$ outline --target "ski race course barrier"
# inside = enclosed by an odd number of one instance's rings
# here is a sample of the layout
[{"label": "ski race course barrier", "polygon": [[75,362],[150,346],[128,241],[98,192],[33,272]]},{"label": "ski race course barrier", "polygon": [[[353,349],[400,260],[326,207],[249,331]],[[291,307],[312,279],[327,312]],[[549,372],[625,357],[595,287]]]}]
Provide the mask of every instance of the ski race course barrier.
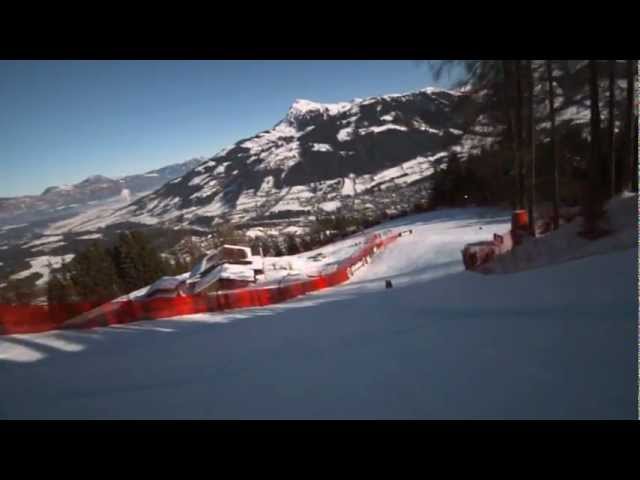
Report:
[{"label": "ski race course barrier", "polygon": [[49,307],[45,305],[0,305],[0,334],[34,333],[52,330],[67,329],[81,329],[128,323],[137,321],[167,318],[184,315],[265,306],[286,301],[307,293],[338,285],[345,282],[359,269],[368,263],[371,257],[401,236],[401,232],[384,236],[375,234],[367,238],[363,247],[355,253],[340,262],[334,270],[306,280],[275,286],[256,287],[225,291],[212,294],[198,294],[185,296],[149,298],[107,302],[81,302],[69,304],[59,304]]}]

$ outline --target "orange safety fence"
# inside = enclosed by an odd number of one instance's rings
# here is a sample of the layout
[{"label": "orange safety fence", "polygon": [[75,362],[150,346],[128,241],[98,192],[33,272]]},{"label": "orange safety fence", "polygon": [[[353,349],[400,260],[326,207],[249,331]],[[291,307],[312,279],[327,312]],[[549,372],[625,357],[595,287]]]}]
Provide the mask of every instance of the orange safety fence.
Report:
[{"label": "orange safety fence", "polygon": [[78,328],[91,328],[144,320],[166,318],[197,313],[201,313],[262,306],[278,303],[312,292],[340,284],[348,280],[352,274],[352,268],[366,261],[374,254],[398,238],[399,234],[383,236],[376,234],[369,237],[361,249],[338,264],[335,271],[306,280],[277,286],[256,287],[220,292],[213,294],[198,294],[186,296],[149,298],[102,303],[82,302],[49,306],[43,305],[0,305],[0,334],[34,333],[57,329]]}]

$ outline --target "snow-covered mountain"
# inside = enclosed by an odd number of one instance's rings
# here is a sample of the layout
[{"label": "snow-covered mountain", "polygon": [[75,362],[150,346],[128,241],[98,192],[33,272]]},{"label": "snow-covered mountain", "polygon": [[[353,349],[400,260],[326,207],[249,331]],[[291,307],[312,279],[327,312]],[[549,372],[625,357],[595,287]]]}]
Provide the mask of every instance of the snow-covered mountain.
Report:
[{"label": "snow-covered mountain", "polygon": [[168,181],[180,176],[191,170],[202,162],[204,158],[200,158],[170,165],[141,174],[137,174],[116,178],[111,178],[101,175],[93,175],[78,183],[71,185],[52,186],[47,188],[39,195],[32,195],[4,198],[0,198],[0,221],[15,223],[28,223],[32,221],[54,217],[66,212],[72,211],[77,207],[93,202],[99,202],[117,197],[153,191]]},{"label": "snow-covered mountain", "polygon": [[360,210],[379,209],[385,203],[401,204],[402,189],[421,186],[432,172],[434,162],[445,159],[453,151],[464,155],[487,140],[485,131],[479,139],[471,130],[475,119],[476,100],[464,93],[431,88],[415,92],[375,97],[334,104],[321,104],[305,100],[295,100],[283,119],[271,129],[237,142],[194,169],[115,213],[111,222],[128,221],[150,224],[166,221],[194,226],[207,226],[219,221],[256,222],[278,219],[301,219],[342,207],[356,208]]},{"label": "snow-covered mountain", "polygon": [[[424,199],[434,167],[455,152],[462,158],[492,145],[501,133],[493,116],[502,112],[501,106],[488,101],[483,92],[472,92],[464,88],[452,91],[429,87],[415,92],[366,98],[333,104],[322,104],[306,100],[296,100],[283,118],[273,128],[236,142],[189,172],[115,212],[109,220],[111,224],[122,222],[208,228],[214,223],[231,221],[256,226],[265,224],[300,225],[320,214],[338,210],[365,212],[411,208],[417,200]],[[589,108],[583,67],[555,72],[557,127],[576,127],[586,136]],[[538,91],[536,111],[540,139],[544,141],[549,125],[544,92]],[[535,70],[539,87],[546,86],[544,64],[537,61]],[[617,86],[617,98],[620,103],[624,95],[624,81],[620,79]],[[606,95],[601,95],[602,111],[606,110]],[[105,226],[102,218],[99,225],[87,225],[92,228]],[[606,78],[601,87],[606,91]],[[603,122],[608,120],[603,112]]]},{"label": "snow-covered mountain", "polygon": [[[50,233],[90,231],[120,224],[162,225],[169,228],[192,227],[208,229],[215,223],[230,221],[252,226],[278,226],[284,228],[303,225],[319,215],[337,210],[378,213],[408,209],[425,197],[433,169],[455,152],[462,158],[492,145],[501,133],[495,117],[502,115],[502,106],[483,92],[472,92],[468,88],[452,91],[429,87],[415,92],[366,98],[332,104],[324,104],[297,99],[273,128],[236,142],[206,161],[200,159],[117,180],[95,175],[73,186],[50,187],[40,196],[0,199],[0,223],[8,213],[29,212],[30,219],[13,218],[11,224],[28,223],[34,215],[48,215],[61,209],[69,219],[67,208],[96,199],[131,193],[117,207],[106,209],[97,216],[87,212],[55,226]],[[557,125],[577,127],[583,137],[588,136],[589,109],[584,64],[554,69]],[[536,111],[539,139],[544,141],[549,129],[545,88],[546,73],[542,62],[536,62],[534,72],[538,77]],[[607,122],[607,79],[603,77],[601,103],[603,122]],[[624,95],[624,72],[619,70],[616,96],[621,108]]]}]

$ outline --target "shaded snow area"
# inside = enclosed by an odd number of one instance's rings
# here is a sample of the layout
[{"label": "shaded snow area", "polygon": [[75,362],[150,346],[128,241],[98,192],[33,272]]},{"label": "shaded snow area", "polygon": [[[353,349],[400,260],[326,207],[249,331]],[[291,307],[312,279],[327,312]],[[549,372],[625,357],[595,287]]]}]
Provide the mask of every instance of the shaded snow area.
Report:
[{"label": "shaded snow area", "polygon": [[638,245],[637,227],[638,211],[637,195],[625,193],[609,201],[605,207],[606,216],[602,223],[603,227],[611,232],[598,240],[588,240],[578,235],[583,228],[583,222],[581,218],[576,219],[572,223],[563,225],[556,231],[535,239],[527,237],[522,245],[507,254],[498,257],[495,261],[482,269],[488,273],[511,273],[534,268],[538,268],[600,254],[607,254],[615,251],[629,249]]},{"label": "shaded snow area", "polygon": [[[65,331],[0,337],[0,418],[302,419],[637,419],[637,250],[630,248],[509,275],[484,275],[464,271],[459,250],[466,244],[509,229],[509,213],[484,209],[442,210],[408,217],[380,226],[392,230],[411,228],[414,234],[401,237],[344,285],[313,293],[279,305],[219,313],[193,315],[82,331]],[[322,249],[329,258],[358,237]],[[394,288],[384,289],[384,280],[392,280]]]},{"label": "shaded snow area", "polygon": [[[145,195],[150,192],[144,192],[134,195],[132,194],[127,197],[119,196],[114,198],[99,202],[76,215],[70,218],[50,224],[44,233],[50,235],[72,232],[94,231],[102,228],[114,222],[115,212],[119,209],[126,206],[130,201]],[[50,236],[44,238],[55,238]]]}]

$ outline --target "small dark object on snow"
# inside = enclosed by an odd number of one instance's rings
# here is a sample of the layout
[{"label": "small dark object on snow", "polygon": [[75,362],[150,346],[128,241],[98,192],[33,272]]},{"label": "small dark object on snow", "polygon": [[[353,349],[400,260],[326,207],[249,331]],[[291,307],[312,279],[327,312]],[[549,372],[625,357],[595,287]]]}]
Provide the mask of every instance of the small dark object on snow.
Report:
[{"label": "small dark object on snow", "polygon": [[388,288],[393,288],[393,286],[391,280],[386,280],[385,283],[385,288],[390,289]]},{"label": "small dark object on snow", "polygon": [[481,226],[478,228],[481,230],[484,228]]}]

